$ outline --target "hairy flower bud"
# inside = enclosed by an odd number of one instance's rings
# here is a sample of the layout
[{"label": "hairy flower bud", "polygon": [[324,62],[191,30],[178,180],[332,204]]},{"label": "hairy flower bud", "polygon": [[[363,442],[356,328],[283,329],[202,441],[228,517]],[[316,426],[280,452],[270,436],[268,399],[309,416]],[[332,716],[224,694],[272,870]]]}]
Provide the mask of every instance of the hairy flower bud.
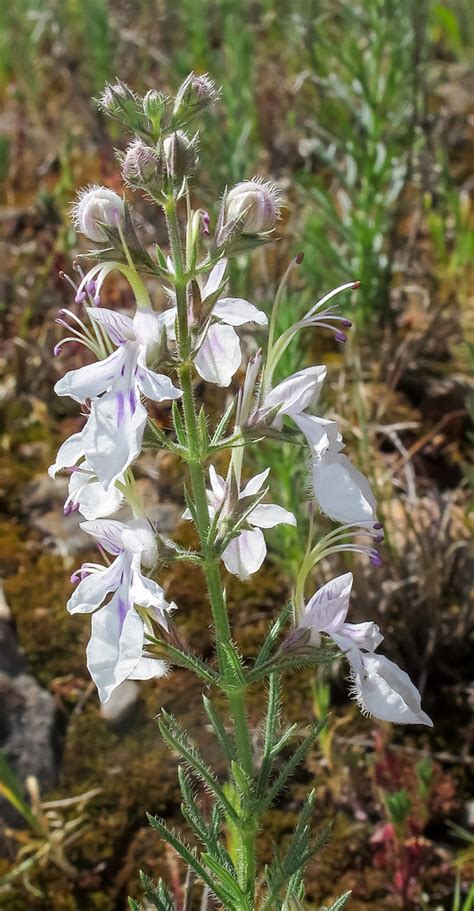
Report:
[{"label": "hairy flower bud", "polygon": [[173,111],[173,118],[175,123],[184,124],[189,122],[195,115],[218,99],[219,93],[214,82],[206,74],[199,76],[192,71],[186,78],[178,90],[175,100]]},{"label": "hairy flower bud", "polygon": [[157,177],[157,170],[159,165],[159,161],[156,153],[153,148],[149,147],[140,139],[135,139],[128,147],[122,165],[122,174],[125,181],[132,185],[145,186]]},{"label": "hairy flower bud", "polygon": [[146,94],[143,99],[143,110],[145,115],[155,124],[160,121],[166,106],[166,99],[164,95],[157,90],[151,89]]},{"label": "hairy flower bud", "polygon": [[174,132],[163,141],[163,149],[168,172],[172,179],[180,182],[185,177],[190,175],[196,170],[199,159],[197,147],[197,133],[191,140],[183,131],[179,130]]},{"label": "hairy flower bud", "polygon": [[126,109],[130,105],[135,105],[136,100],[134,94],[126,84],[120,81],[113,84],[107,84],[101,94],[99,100],[99,106],[107,113],[112,114],[117,114],[122,110]]},{"label": "hairy flower bud", "polygon": [[76,228],[90,239],[96,242],[103,242],[109,240],[102,225],[108,225],[115,228],[118,222],[123,223],[125,213],[123,200],[113,191],[105,187],[97,186],[92,186],[81,194],[72,210],[72,215]]},{"label": "hairy flower bud", "polygon": [[240,182],[228,193],[226,201],[226,221],[231,222],[241,218],[242,222],[240,226],[241,234],[257,234],[270,231],[274,228],[279,212],[280,200],[279,195],[274,185],[259,179]]}]

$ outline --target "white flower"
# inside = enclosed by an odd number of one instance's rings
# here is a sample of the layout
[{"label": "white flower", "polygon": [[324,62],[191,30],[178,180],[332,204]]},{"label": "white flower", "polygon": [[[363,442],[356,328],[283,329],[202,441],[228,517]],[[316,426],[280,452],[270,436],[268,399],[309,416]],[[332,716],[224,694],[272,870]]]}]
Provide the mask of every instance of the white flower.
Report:
[{"label": "white flower", "polygon": [[101,225],[105,224],[112,227],[116,227],[118,222],[123,222],[124,216],[124,202],[115,192],[107,188],[96,185],[91,187],[80,194],[78,201],[74,206],[72,212],[75,225],[82,233],[95,242],[104,242],[108,240],[107,235]]},{"label": "white flower", "polygon": [[293,420],[306,436],[312,451],[312,479],[315,496],[323,513],[333,520],[344,524],[365,525],[376,522],[376,500],[367,479],[350,461],[347,456],[340,451],[343,447],[342,437],[339,431],[339,426],[336,422],[301,413],[293,416]]},{"label": "white flower", "polygon": [[[264,535],[261,529],[272,528],[280,524],[296,525],[296,520],[294,514],[275,504],[264,504],[260,503],[253,508],[246,519],[246,523],[251,528],[244,528],[228,545],[223,552],[222,557],[224,563],[229,572],[243,580],[259,570],[265,558],[267,551]],[[209,470],[211,485],[211,490],[207,493],[212,517],[223,502],[225,490],[225,480],[217,474],[213,466]],[[261,490],[265,481],[269,475],[270,469],[266,469],[248,482],[239,494],[239,502],[248,497],[255,497]]]},{"label": "white flower", "polygon": [[[145,608],[147,613],[166,630],[168,626],[167,614],[176,607],[166,601],[161,586],[141,573],[141,564],[150,565],[156,556],[156,545],[151,526],[144,520],[135,520],[127,524],[112,520],[99,520],[81,523],[81,528],[96,538],[100,546],[115,558],[109,567],[92,563],[85,563],[75,576],[81,579],[67,604],[69,613],[93,613],[91,625],[91,637],[87,650],[87,662],[90,673],[98,689],[100,700],[105,702],[117,686],[126,679],[146,679],[163,676],[167,670],[165,662],[147,658],[142,655],[144,642],[144,624],[136,607]],[[105,605],[100,607],[109,595],[113,595]]]},{"label": "white flower", "polygon": [[108,516],[120,508],[124,495],[113,485],[107,492],[85,457],[82,432],[78,432],[63,442],[57,454],[55,463],[49,467],[48,472],[53,479],[59,470],[67,470],[71,472],[68,495],[64,505],[64,511],[66,515],[77,510],[87,519],[91,520]]},{"label": "white flower", "polygon": [[82,433],[85,457],[107,490],[140,453],[143,435],[147,420],[147,412],[140,399],[140,393],[157,402],[179,398],[182,394],[165,375],[155,373],[146,366],[147,352],[160,343],[164,318],[150,310],[137,309],[134,319],[104,308],[90,308],[89,315],[104,328],[113,342],[120,346],[105,359],[67,373],[54,387],[57,395],[67,395],[81,403],[91,399],[91,414]]},{"label": "white flower", "polygon": [[[250,322],[264,327],[267,323],[267,315],[245,299],[222,297],[213,305],[211,323],[194,359],[196,370],[205,381],[225,387],[229,385],[242,360],[240,340],[233,327],[238,327]],[[203,304],[221,285],[227,263],[224,258],[213,268],[202,291]]]},{"label": "white flower", "polygon": [[230,190],[226,198],[226,218],[228,222],[243,217],[241,228],[242,234],[254,234],[271,231],[274,227],[279,214],[280,198],[274,185],[257,178],[249,181],[242,181]]},{"label": "white flower", "polygon": [[[195,369],[205,381],[227,388],[241,363],[242,357],[240,340],[233,327],[238,327],[248,323],[254,323],[264,327],[268,322],[266,314],[244,299],[223,297],[218,299],[212,307],[210,323],[205,330],[194,360]],[[216,294],[223,282],[227,261],[223,258],[212,270],[201,292],[203,308],[211,296]],[[169,337],[174,338],[174,326],[176,309],[166,310],[166,323]]]},{"label": "white flower", "polygon": [[377,624],[370,622],[354,624],[346,622],[352,585],[352,573],[346,573],[328,582],[308,601],[297,627],[310,630],[310,642],[314,645],[320,645],[320,633],[325,633],[331,637],[344,654],[350,665],[352,674],[352,693],[363,710],[377,718],[395,723],[413,723],[433,725],[426,713],[422,711],[420,694],[406,673],[393,662],[382,656],[374,654],[383,639]]},{"label": "white flower", "polygon": [[278,413],[272,425],[281,430],[283,414],[294,420],[307,408],[316,404],[328,369],[323,364],[303,369],[285,379],[270,391],[263,399],[260,404],[259,410],[266,410],[280,404]]}]

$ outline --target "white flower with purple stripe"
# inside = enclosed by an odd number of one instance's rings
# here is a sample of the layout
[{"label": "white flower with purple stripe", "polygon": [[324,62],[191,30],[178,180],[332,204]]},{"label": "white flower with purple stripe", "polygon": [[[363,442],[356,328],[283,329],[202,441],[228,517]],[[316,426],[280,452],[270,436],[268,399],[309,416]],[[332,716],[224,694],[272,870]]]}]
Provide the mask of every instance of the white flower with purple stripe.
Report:
[{"label": "white flower with purple stripe", "polygon": [[[67,605],[69,613],[92,613],[91,638],[87,648],[87,666],[98,690],[101,702],[105,702],[120,683],[127,679],[145,679],[164,676],[167,670],[166,662],[144,657],[145,625],[138,609],[168,630],[167,614],[176,606],[167,602],[160,586],[141,572],[141,564],[152,565],[156,557],[156,544],[152,530],[147,520],[134,520],[126,524],[111,519],[81,522],[81,528],[97,539],[99,547],[115,558],[108,567],[101,564],[85,563],[72,578],[80,580]],[[101,606],[110,595],[112,596],[105,605]]]},{"label": "white flower with purple stripe", "polygon": [[298,623],[298,628],[310,630],[310,643],[319,647],[322,632],[329,635],[344,654],[351,668],[352,693],[363,711],[379,719],[395,723],[411,723],[432,726],[431,718],[421,709],[421,700],[419,692],[406,673],[386,657],[374,653],[383,640],[378,625],[371,621],[354,624],[346,622],[353,579],[350,572],[333,579],[316,592],[307,604]]},{"label": "white flower with purple stripe", "polygon": [[[92,520],[110,515],[120,508],[123,500],[123,495],[117,486],[112,486],[106,491],[85,456],[82,431],[66,439],[58,451],[54,464],[49,467],[48,472],[53,479],[59,471],[67,471],[70,475],[68,495],[64,505],[65,516],[78,510],[87,520]],[[123,481],[122,476],[118,480]]]},{"label": "white flower with purple stripe", "polygon": [[55,390],[58,395],[67,395],[81,403],[91,400],[91,412],[82,434],[85,456],[92,469],[107,490],[140,453],[143,435],[147,420],[147,413],[139,394],[158,402],[177,399],[182,395],[167,376],[155,372],[147,366],[147,359],[160,344],[165,318],[150,310],[138,309],[134,318],[102,308],[88,308],[89,316],[103,328],[113,343],[119,346],[105,359],[69,372],[56,383]]},{"label": "white flower with purple stripe", "polygon": [[[266,556],[267,548],[262,529],[269,529],[281,524],[296,525],[296,518],[291,512],[276,504],[259,503],[249,513],[246,520],[246,526],[230,542],[222,553],[222,559],[228,571],[242,580],[248,579],[250,575],[259,570]],[[211,465],[209,472],[210,476],[211,488],[207,493],[210,513],[214,515],[223,502],[225,494],[225,481]],[[239,501],[245,501],[246,498],[255,497],[260,493],[271,469],[267,469],[251,479],[242,490],[239,495]]]},{"label": "white flower with purple stripe", "polygon": [[[234,375],[240,366],[242,358],[240,339],[234,328],[250,323],[265,326],[268,322],[266,314],[245,299],[224,297],[219,297],[220,290],[225,286],[225,272],[228,260],[222,259],[214,266],[201,290],[202,307],[205,312],[210,306],[210,315],[197,342],[197,350],[194,356],[194,365],[198,373],[205,381],[225,387],[229,386]],[[176,308],[166,311],[166,323],[170,339],[175,339],[175,320]],[[213,296],[217,298],[213,304],[211,300]]]}]

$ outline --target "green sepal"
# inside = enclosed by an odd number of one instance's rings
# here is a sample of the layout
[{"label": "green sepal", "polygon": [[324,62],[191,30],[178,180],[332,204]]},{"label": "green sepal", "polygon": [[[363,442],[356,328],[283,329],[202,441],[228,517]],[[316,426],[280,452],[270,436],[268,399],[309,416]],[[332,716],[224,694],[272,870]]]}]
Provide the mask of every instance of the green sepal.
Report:
[{"label": "green sepal", "polygon": [[144,911],[143,906],[130,897],[128,897],[128,903],[130,911]]},{"label": "green sepal", "polygon": [[216,428],[210,441],[210,447],[218,446],[219,443],[235,408],[236,402],[236,398],[233,398],[220,420]]}]

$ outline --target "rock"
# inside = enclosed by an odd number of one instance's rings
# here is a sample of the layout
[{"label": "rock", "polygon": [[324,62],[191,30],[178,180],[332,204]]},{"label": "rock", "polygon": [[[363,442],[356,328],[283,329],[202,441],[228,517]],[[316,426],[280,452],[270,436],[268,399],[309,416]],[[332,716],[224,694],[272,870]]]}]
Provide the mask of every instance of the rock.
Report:
[{"label": "rock", "polygon": [[[57,775],[57,764],[55,746],[56,720],[56,707],[53,699],[27,671],[24,658],[19,650],[12,625],[4,619],[0,619],[0,702],[2,709],[0,716],[0,748],[17,777],[24,783],[28,776],[34,776],[38,779],[40,790],[53,784]],[[11,826],[23,826],[23,820],[4,798],[0,798],[0,817]]]},{"label": "rock", "polygon": [[101,703],[100,710],[102,716],[109,724],[117,724],[123,721],[130,713],[138,698],[139,692],[139,686],[135,681],[129,680],[124,680],[113,692],[109,699],[106,703]]}]

